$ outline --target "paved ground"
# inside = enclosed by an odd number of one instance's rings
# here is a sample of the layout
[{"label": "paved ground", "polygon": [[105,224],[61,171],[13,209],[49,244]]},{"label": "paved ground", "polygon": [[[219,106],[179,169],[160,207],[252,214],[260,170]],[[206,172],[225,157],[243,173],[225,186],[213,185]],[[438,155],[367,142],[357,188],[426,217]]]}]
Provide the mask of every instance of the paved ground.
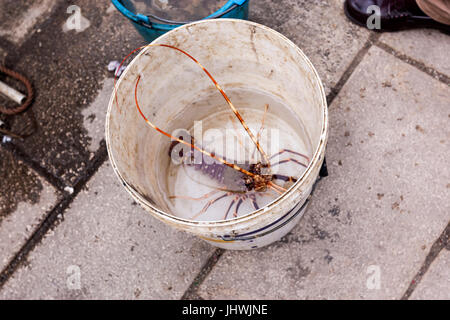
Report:
[{"label": "paved ground", "polygon": [[[327,154],[330,176],[319,183],[310,207],[298,226],[282,240],[266,248],[249,252],[233,252],[216,249],[191,236],[171,229],[146,214],[123,190],[108,163],[103,135],[104,117],[112,86],[111,76],[105,69],[109,61],[118,59],[144,42],[125,19],[110,7],[109,1],[36,1],[32,3],[5,0],[0,3],[0,60],[10,67],[27,74],[34,84],[37,94],[33,107],[24,114],[12,117],[0,116],[11,130],[29,135],[24,141],[16,140],[0,144],[0,299],[18,298],[239,299],[251,298],[278,299],[401,299],[450,299],[450,167],[450,87],[450,37],[437,31],[419,30],[388,34],[371,33],[348,22],[342,13],[342,0],[315,1],[252,1],[251,20],[265,24],[283,33],[304,50],[316,67],[324,83],[329,103],[331,130]],[[78,32],[62,27],[70,15],[66,9],[75,2],[88,22],[84,31]]]}]

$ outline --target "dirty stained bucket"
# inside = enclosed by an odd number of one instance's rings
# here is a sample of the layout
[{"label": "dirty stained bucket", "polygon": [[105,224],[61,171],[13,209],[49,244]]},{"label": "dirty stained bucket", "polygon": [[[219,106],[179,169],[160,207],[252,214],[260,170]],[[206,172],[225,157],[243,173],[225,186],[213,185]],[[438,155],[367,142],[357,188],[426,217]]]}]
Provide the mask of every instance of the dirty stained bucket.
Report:
[{"label": "dirty stained bucket", "polygon": [[[304,212],[323,163],[328,133],[327,105],[323,86],[313,65],[297,46],[278,32],[257,23],[232,19],[218,19],[201,21],[179,27],[155,40],[152,44],[167,44],[184,50],[194,57],[214,76],[256,135],[262,115],[269,110],[264,125],[280,131],[278,140],[284,143],[295,143],[293,150],[300,150],[308,160],[304,166],[295,167],[295,179],[289,184],[276,180],[287,192],[266,192],[267,197],[277,194],[272,200],[258,200],[260,205],[237,214],[222,217],[235,194],[221,200],[194,218],[193,214],[204,205],[193,200],[189,184],[182,189],[183,182],[174,178],[184,174],[181,169],[175,174],[172,170],[173,163],[169,156],[172,144],[169,138],[157,132],[144,121],[136,108],[135,93],[143,113],[154,124],[167,132],[172,133],[181,128],[191,130],[195,122],[203,119],[206,126],[218,124],[218,118],[233,121],[234,116],[226,102],[202,70],[191,60],[179,52],[163,47],[146,47],[130,64],[117,83],[117,98],[113,92],[109,105],[106,124],[107,147],[113,168],[126,189],[139,204],[155,217],[174,227],[194,234],[216,246],[228,249],[252,249],[262,247],[278,240],[285,235],[297,224]],[[269,157],[279,149],[285,160],[297,157],[293,153],[286,155],[283,144],[270,153]],[[230,126],[232,132],[243,132],[241,137],[245,136],[243,129]],[[183,200],[174,200],[173,194],[185,195]],[[209,188],[208,183],[201,183],[198,188]],[[182,168],[187,173],[191,167],[186,166]]]}]

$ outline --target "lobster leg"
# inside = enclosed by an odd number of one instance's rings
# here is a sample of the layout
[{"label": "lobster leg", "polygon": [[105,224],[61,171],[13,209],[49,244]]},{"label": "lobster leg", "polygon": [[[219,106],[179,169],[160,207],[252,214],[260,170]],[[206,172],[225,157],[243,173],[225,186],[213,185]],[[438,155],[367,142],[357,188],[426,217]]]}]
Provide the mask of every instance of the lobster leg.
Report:
[{"label": "lobster leg", "polygon": [[256,209],[254,210],[259,210],[259,207],[256,201],[256,197],[253,193],[252,195],[250,195],[251,200],[254,208]]},{"label": "lobster leg", "polygon": [[229,206],[224,217],[224,220],[226,220],[230,211],[232,207],[236,201],[236,199],[232,200],[232,201]]},{"label": "lobster leg", "polygon": [[225,193],[225,194],[215,199],[208,201],[201,211],[195,215],[192,219],[195,219],[200,215],[207,211],[210,206],[220,200],[232,194],[230,193]]},{"label": "lobster leg", "polygon": [[169,196],[170,199],[174,199],[174,198],[190,200],[198,201],[206,199],[218,192],[221,190],[215,190],[210,192],[209,192],[205,194],[204,195],[197,198],[186,196]]},{"label": "lobster leg", "polygon": [[236,217],[238,216],[238,212],[239,208],[243,202],[243,200],[244,199],[240,198],[237,204],[236,205],[236,206],[233,216]]},{"label": "lobster leg", "polygon": [[284,149],[279,152],[271,156],[269,159],[273,159],[275,157],[280,155],[284,153],[288,153],[293,154],[300,156],[304,158],[309,162],[310,158],[305,155],[292,150],[286,149]]},{"label": "lobster leg", "polygon": [[282,175],[278,174],[274,174],[273,177],[274,179],[281,180],[287,182],[296,182],[297,180],[296,178],[289,176]]},{"label": "lobster leg", "polygon": [[274,166],[289,162],[293,162],[298,164],[306,168],[307,168],[307,165],[306,165],[295,159],[289,158],[288,159],[280,161],[276,163],[270,165]]}]

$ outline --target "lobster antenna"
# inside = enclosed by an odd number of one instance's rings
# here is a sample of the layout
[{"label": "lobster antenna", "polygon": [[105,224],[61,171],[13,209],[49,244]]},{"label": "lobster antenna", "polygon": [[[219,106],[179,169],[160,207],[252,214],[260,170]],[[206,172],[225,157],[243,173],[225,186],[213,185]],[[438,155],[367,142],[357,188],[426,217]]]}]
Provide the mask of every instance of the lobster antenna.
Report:
[{"label": "lobster antenna", "polygon": [[180,139],[162,130],[149,121],[142,111],[139,105],[137,95],[138,85],[142,76],[138,75],[135,88],[135,100],[136,106],[140,114],[146,122],[150,126],[157,131],[170,138],[178,142],[188,146],[195,149],[208,156],[240,172],[252,177],[256,177],[256,174],[250,172],[234,164],[230,163],[222,158],[215,155],[194,145],[194,144],[188,142]]},{"label": "lobster antenna", "polygon": [[253,142],[256,146],[258,150],[264,158],[265,162],[270,165],[270,162],[267,155],[262,148],[258,140],[251,131],[247,125],[239,112],[235,107],[227,95],[218,83],[205,67],[196,59],[188,53],[183,50],[173,46],[165,44],[148,44],[148,45],[140,47],[134,50],[123,59],[118,68],[115,77],[115,83],[114,83],[116,103],[117,103],[117,92],[116,85],[117,73],[120,69],[124,62],[130,55],[139,50],[149,47],[154,46],[158,46],[170,48],[178,51],[189,57],[192,60],[198,65],[199,65],[211,80],[222,95],[246,131]]}]

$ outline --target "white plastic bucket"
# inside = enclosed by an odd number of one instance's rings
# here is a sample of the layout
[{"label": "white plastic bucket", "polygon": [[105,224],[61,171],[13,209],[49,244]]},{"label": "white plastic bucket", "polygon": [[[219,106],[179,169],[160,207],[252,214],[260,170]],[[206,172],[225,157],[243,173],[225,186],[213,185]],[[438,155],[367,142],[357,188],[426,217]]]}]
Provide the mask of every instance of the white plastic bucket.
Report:
[{"label": "white plastic bucket", "polygon": [[[136,109],[134,92],[138,74],[147,79],[141,83],[141,108],[149,119],[164,130],[171,132],[171,121],[188,105],[203,95],[216,91],[201,69],[186,57],[167,48],[155,47],[145,48],[129,65],[117,84],[117,101],[114,92],[110,100],[106,123],[107,148],[113,168],[126,189],[136,201],[155,217],[172,226],[194,234],[218,247],[241,250],[258,248],[279,240],[293,228],[304,213],[311,192],[324,160],[328,131],[328,119],[326,98],[321,81],[311,62],[297,46],[278,32],[257,23],[231,19],[201,21],[182,26],[156,39],[153,43],[172,45],[186,51],[203,64],[225,90],[241,86],[245,86],[269,93],[282,99],[303,122],[313,148],[309,165],[297,182],[278,198],[264,207],[238,218],[216,221],[193,221],[172,215],[166,203],[164,175],[165,157],[155,151],[163,143],[169,148],[170,140],[147,125]],[[187,117],[176,125],[187,126],[196,119]]]}]

